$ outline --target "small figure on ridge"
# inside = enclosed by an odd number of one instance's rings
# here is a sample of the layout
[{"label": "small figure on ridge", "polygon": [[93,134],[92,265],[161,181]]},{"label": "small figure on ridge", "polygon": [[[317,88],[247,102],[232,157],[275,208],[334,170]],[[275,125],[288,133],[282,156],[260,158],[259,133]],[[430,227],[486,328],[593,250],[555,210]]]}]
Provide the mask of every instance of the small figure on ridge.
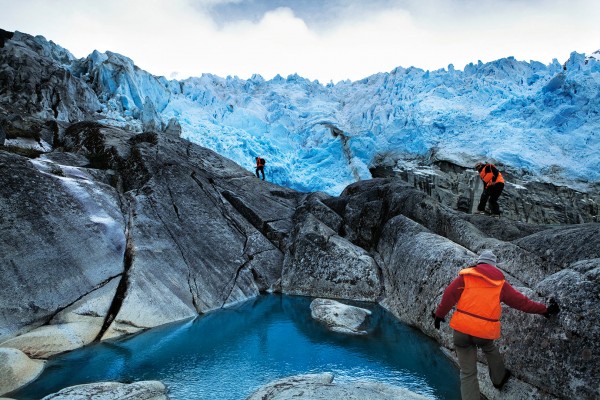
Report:
[{"label": "small figure on ridge", "polygon": [[257,178],[260,178],[259,173],[259,171],[262,175],[262,180],[265,180],[264,166],[265,166],[266,161],[265,159],[260,157],[256,157],[256,174]]},{"label": "small figure on ridge", "polygon": [[477,213],[485,213],[486,204],[489,198],[490,210],[490,214],[493,216],[500,216],[500,209],[497,201],[503,191],[504,185],[504,179],[502,175],[496,167],[496,166],[490,163],[485,163],[477,162],[474,169],[479,173],[480,177],[484,184],[484,188],[480,198],[480,201],[477,208]]}]

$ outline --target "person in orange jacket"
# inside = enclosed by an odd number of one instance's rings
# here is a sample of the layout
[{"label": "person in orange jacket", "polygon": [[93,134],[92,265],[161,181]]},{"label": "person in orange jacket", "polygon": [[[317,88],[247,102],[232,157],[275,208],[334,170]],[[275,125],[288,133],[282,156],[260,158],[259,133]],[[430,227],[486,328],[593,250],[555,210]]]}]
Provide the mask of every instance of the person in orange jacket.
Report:
[{"label": "person in orange jacket", "polygon": [[456,305],[455,310],[449,324],[453,329],[453,340],[460,368],[461,394],[463,400],[480,400],[480,393],[477,372],[477,348],[481,348],[487,359],[491,381],[496,388],[501,389],[512,374],[506,369],[501,355],[493,340],[500,338],[500,329],[501,303],[527,313],[540,314],[547,318],[559,312],[559,305],[551,298],[548,306],[531,300],[513,288],[505,279],[503,274],[496,266],[496,256],[491,250],[485,250],[479,255],[477,265],[463,269],[444,291],[441,302],[432,316],[434,320],[434,327],[440,330],[440,323],[445,321],[446,314]]},{"label": "person in orange jacket", "polygon": [[494,164],[477,162],[474,169],[478,172],[480,177],[483,182],[484,186],[477,209],[478,213],[484,213],[488,199],[490,206],[490,213],[495,216],[500,216],[500,210],[498,200],[504,188],[504,178]]},{"label": "person in orange jacket", "polygon": [[265,176],[264,169],[265,163],[266,163],[264,158],[259,157],[255,157],[256,161],[256,174],[257,178],[260,178],[259,173],[259,171],[262,175],[262,180],[265,180]]}]

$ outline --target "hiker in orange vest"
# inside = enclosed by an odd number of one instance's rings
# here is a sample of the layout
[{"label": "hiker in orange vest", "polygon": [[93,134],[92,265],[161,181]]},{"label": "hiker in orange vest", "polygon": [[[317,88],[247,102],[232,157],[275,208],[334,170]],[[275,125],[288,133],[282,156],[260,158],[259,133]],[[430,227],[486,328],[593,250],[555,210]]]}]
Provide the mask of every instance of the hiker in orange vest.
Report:
[{"label": "hiker in orange vest", "polygon": [[477,376],[477,348],[481,348],[487,359],[491,381],[496,389],[501,389],[512,374],[505,368],[502,356],[493,341],[500,337],[501,302],[511,307],[527,313],[540,314],[547,318],[558,313],[560,309],[554,299],[550,299],[548,306],[531,300],[516,290],[505,281],[503,273],[496,266],[496,257],[492,251],[484,250],[479,257],[477,265],[463,269],[444,291],[441,302],[433,314],[435,329],[440,329],[440,322],[445,322],[444,317],[456,304],[456,309],[449,324],[453,329],[453,340],[460,368],[461,394],[463,400],[480,400],[480,394]]},{"label": "hiker in orange vest", "polygon": [[503,191],[504,185],[504,178],[497,168],[493,164],[477,162],[475,168],[484,184],[484,188],[480,198],[480,201],[477,208],[477,213],[485,213],[486,204],[489,200],[491,216],[500,216],[500,209],[497,201]]},{"label": "hiker in orange vest", "polygon": [[265,159],[260,157],[256,157],[256,174],[257,178],[260,178],[259,173],[259,172],[262,173],[262,180],[266,180],[265,179],[264,167],[266,162]]}]

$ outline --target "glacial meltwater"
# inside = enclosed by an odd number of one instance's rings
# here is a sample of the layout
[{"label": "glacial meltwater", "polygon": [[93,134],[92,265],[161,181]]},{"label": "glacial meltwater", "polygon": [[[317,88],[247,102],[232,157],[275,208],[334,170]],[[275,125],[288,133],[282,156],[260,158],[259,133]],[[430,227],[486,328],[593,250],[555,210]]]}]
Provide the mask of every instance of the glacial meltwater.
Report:
[{"label": "glacial meltwater", "polygon": [[312,298],[274,295],[265,295],[233,307],[208,313],[195,319],[154,328],[132,336],[92,344],[78,350],[53,357],[49,360],[43,373],[37,380],[19,391],[11,393],[10,397],[18,399],[38,399],[68,386],[99,381],[130,382],[144,380],[160,380],[166,385],[171,399],[199,399],[242,400],[261,386],[280,378],[300,374],[333,372],[335,383],[363,380],[375,381],[400,386],[433,399],[460,399],[458,370],[442,353],[436,342],[415,329],[404,325],[378,305],[372,304],[344,302],[372,310],[365,336],[354,336],[332,332],[311,318],[310,303]]}]

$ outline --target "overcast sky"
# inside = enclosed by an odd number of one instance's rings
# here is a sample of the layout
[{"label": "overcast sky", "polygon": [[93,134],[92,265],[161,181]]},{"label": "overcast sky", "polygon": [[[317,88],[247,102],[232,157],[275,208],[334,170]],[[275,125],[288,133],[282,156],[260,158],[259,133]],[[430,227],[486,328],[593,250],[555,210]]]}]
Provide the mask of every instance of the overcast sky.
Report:
[{"label": "overcast sky", "polygon": [[335,82],[346,79],[357,80],[379,72],[388,72],[399,66],[435,70],[453,64],[457,70],[472,62],[487,62],[510,56],[526,61],[534,60],[548,64],[555,58],[564,63],[572,51],[588,54],[600,49],[600,0],[286,0],[0,0],[0,29],[43,36],[67,49],[78,58],[87,57],[93,50],[117,52],[130,58],[141,68],[153,74],[179,79],[209,73],[224,77],[230,75],[246,79],[257,73],[269,80],[278,73],[284,77],[294,73],[322,83]]}]

